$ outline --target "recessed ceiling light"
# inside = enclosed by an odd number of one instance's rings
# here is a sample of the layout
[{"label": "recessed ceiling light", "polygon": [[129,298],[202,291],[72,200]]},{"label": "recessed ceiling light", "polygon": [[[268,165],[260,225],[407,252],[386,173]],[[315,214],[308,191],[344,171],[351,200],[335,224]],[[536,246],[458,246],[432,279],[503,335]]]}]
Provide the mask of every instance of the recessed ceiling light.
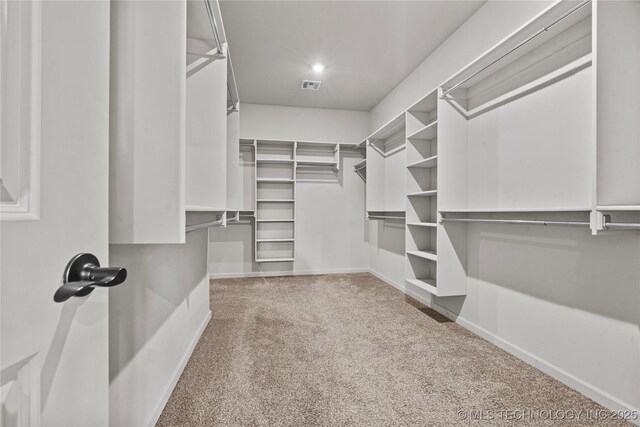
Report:
[{"label": "recessed ceiling light", "polygon": [[317,63],[312,66],[314,67],[312,67],[315,72],[322,72],[324,68],[324,65]]}]

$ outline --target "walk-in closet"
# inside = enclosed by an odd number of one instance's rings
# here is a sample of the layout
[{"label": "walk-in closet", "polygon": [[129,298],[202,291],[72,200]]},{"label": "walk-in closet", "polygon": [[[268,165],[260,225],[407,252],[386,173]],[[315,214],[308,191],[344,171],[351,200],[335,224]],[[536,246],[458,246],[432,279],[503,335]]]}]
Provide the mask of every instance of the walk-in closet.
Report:
[{"label": "walk-in closet", "polygon": [[0,1],[1,257],[0,424],[4,426],[273,426],[635,425],[640,425],[640,0],[478,0],[360,1],[324,0]]}]

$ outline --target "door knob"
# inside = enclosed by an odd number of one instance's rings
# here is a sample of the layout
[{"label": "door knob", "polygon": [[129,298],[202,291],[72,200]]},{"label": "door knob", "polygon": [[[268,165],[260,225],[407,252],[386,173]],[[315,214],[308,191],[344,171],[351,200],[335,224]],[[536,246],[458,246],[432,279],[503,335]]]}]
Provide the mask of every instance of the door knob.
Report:
[{"label": "door knob", "polygon": [[73,257],[69,262],[65,268],[63,276],[63,284],[55,293],[53,298],[55,302],[64,302],[72,296],[85,296],[89,294],[93,291],[95,286],[106,287],[114,286],[122,283],[126,280],[127,272],[125,268],[115,267],[100,267],[99,261],[93,254],[87,253],[82,253]]}]

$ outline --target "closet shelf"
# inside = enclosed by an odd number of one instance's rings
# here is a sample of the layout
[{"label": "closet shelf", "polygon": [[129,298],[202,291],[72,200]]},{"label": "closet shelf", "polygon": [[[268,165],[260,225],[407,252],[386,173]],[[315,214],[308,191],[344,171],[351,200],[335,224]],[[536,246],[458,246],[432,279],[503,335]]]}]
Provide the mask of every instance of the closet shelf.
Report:
[{"label": "closet shelf", "polygon": [[407,136],[407,139],[418,140],[431,140],[437,138],[437,119],[412,134]]},{"label": "closet shelf", "polygon": [[413,193],[411,193],[406,196],[410,197],[427,197],[436,196],[437,194],[437,190],[430,190],[426,191],[419,192]]},{"label": "closet shelf", "polygon": [[256,219],[256,222],[271,222],[280,223],[293,222],[296,220],[292,219]]},{"label": "closet shelf", "polygon": [[259,178],[255,180],[259,183],[263,182],[266,183],[293,183],[294,179],[273,178]]},{"label": "closet shelf", "polygon": [[437,227],[437,223],[431,222],[411,222],[407,223],[408,226],[412,226],[431,227]]},{"label": "closet shelf", "polygon": [[280,239],[274,238],[272,239],[257,239],[256,241],[259,243],[266,243],[285,242],[292,242],[296,241],[292,238],[282,238]]},{"label": "closet shelf", "polygon": [[597,207],[596,205],[596,210],[611,211],[640,211],[640,205],[598,205]]},{"label": "closet shelf", "polygon": [[439,212],[444,213],[514,213],[557,212],[590,212],[592,208],[588,207],[577,208],[569,207],[564,208],[517,208],[513,209],[505,208],[486,208],[446,209],[439,209]]},{"label": "closet shelf", "polygon": [[334,161],[326,161],[304,160],[297,160],[297,165],[300,166],[314,166],[327,167],[331,166],[332,167],[336,167],[338,163]]},{"label": "closet shelf", "polygon": [[438,156],[436,155],[431,157],[418,161],[407,166],[409,168],[432,168],[437,167],[437,160]]},{"label": "closet shelf", "polygon": [[438,291],[435,280],[429,279],[407,279],[407,282],[413,285],[429,292],[436,295],[438,294]]},{"label": "closet shelf", "polygon": [[187,205],[185,208],[186,213],[187,212],[216,212],[235,211],[235,210],[227,208],[210,207],[206,206]]},{"label": "closet shelf", "polygon": [[296,201],[293,199],[257,199],[256,201],[260,203],[292,203]]},{"label": "closet shelf", "polygon": [[256,263],[275,262],[291,262],[295,261],[295,258],[266,258],[262,259],[256,259],[255,261]]},{"label": "closet shelf", "polygon": [[407,254],[410,255],[433,261],[437,261],[437,255],[435,252],[431,251],[407,251]]},{"label": "closet shelf", "polygon": [[362,160],[354,165],[354,169],[358,170],[359,169],[363,167],[366,167],[366,158]]},{"label": "closet shelf", "polygon": [[255,160],[257,163],[274,164],[293,164],[295,160],[289,159],[261,159],[259,158]]}]

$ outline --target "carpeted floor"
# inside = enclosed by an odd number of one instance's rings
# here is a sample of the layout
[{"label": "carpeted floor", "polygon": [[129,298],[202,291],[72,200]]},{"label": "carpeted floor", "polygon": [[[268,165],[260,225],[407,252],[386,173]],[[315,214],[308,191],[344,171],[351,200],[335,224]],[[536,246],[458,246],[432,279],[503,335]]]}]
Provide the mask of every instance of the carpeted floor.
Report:
[{"label": "carpeted floor", "polygon": [[[413,300],[369,274],[355,274],[218,280],[211,282],[212,320],[206,329],[158,422],[158,426],[230,426],[253,425],[272,426],[407,425],[430,426],[469,425],[471,418],[483,418],[483,423],[526,425],[600,425],[592,419],[604,408]],[[577,411],[573,415],[565,413],[564,418],[575,417],[582,410],[580,423],[552,419],[543,410]],[[525,421],[521,412],[499,412],[525,410]],[[551,413],[558,418],[563,413]]]}]

